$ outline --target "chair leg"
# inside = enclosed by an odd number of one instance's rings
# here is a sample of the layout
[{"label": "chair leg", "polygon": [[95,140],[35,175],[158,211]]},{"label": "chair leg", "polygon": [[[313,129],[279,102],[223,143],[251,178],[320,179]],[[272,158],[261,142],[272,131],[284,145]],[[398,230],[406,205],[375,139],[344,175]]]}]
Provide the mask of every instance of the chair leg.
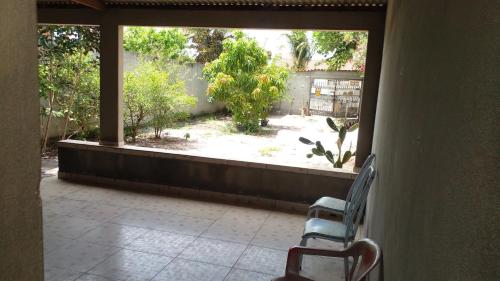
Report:
[{"label": "chair leg", "polygon": [[[301,239],[300,246],[305,247],[307,246],[307,239],[309,238],[304,237]],[[302,265],[303,255],[300,255],[299,257],[299,261],[300,269],[302,269]]]},{"label": "chair leg", "polygon": [[344,263],[345,279],[347,281],[349,281],[349,276],[348,257],[345,257],[344,259]]},{"label": "chair leg", "polygon": [[[344,259],[344,263],[345,279],[347,281],[349,281],[349,264],[348,257],[345,257]],[[348,241],[344,241],[344,249],[348,247]]]}]

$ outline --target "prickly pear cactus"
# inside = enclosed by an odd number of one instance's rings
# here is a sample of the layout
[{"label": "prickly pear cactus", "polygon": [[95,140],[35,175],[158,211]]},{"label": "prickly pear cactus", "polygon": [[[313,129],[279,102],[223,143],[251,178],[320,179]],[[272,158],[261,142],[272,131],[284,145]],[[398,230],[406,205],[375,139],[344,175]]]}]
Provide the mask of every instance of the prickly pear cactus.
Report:
[{"label": "prickly pear cactus", "polygon": [[[312,148],[310,153],[305,156],[308,158],[312,158],[314,155],[319,156],[326,157],[328,161],[332,163],[334,168],[342,168],[343,164],[349,161],[351,157],[355,155],[355,152],[351,152],[350,147],[342,156],[342,146],[346,136],[347,132],[352,132],[358,128],[358,123],[350,124],[346,122],[339,126],[336,125],[332,118],[328,117],[326,121],[328,125],[334,132],[338,133],[338,138],[336,142],[338,149],[338,154],[334,156],[330,150],[326,150],[320,141],[314,142],[306,138],[302,137],[299,138],[299,141],[307,145],[312,145],[316,146]],[[337,156],[337,159],[334,157]]]}]

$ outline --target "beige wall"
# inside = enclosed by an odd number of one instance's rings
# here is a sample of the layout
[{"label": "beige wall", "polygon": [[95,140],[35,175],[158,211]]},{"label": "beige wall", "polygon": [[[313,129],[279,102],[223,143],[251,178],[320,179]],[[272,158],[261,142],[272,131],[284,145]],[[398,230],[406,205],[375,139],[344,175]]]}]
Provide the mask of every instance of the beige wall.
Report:
[{"label": "beige wall", "polygon": [[[203,65],[199,63],[188,64],[178,68],[178,70],[185,83],[187,94],[196,98],[197,102],[195,107],[189,110],[190,115],[199,115],[218,112],[222,111],[225,107],[223,103],[219,102],[209,103],[207,97],[207,92],[208,84],[206,80],[204,80],[202,75]],[[124,71],[132,71],[139,63],[139,59],[137,55],[131,52],[124,52]]]},{"label": "beige wall", "polygon": [[0,280],[13,281],[30,281],[43,280],[43,258],[41,205],[39,193],[40,167],[39,140],[40,140],[38,87],[37,74],[36,28],[36,8],[34,0],[20,0],[18,1],[0,1],[0,8],[0,126],[0,242]]},{"label": "beige wall", "polygon": [[[358,79],[362,77],[361,73],[339,71],[341,72],[308,71],[310,72],[291,72],[288,79],[286,96],[280,101],[273,105],[273,113],[278,114],[301,114],[301,110],[306,107],[309,100],[309,96],[312,79],[317,78],[321,78]],[[218,112],[224,109],[224,103],[219,102],[209,103],[206,94],[208,86],[208,82],[203,77],[202,71],[204,66],[200,63],[189,64],[179,68],[179,72],[185,82],[187,94],[197,98],[197,105],[189,111],[190,114],[195,115]],[[139,59],[137,55],[131,52],[124,52],[124,71],[132,71],[139,63]],[[57,136],[58,132],[62,130],[63,123],[59,121],[59,125],[54,124],[51,136]]]},{"label": "beige wall", "polygon": [[368,236],[380,243],[384,249],[385,280],[500,280],[500,199],[499,168],[500,50],[500,1],[431,0],[391,1],[388,8],[383,59],[373,149],[376,154],[377,177],[369,196],[367,226]]}]

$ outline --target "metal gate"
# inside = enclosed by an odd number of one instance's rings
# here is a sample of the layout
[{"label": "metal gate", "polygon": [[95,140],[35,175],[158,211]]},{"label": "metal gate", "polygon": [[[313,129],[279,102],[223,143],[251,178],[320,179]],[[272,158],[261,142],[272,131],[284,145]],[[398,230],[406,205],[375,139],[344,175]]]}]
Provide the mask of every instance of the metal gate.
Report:
[{"label": "metal gate", "polygon": [[336,117],[353,118],[357,118],[359,113],[360,100],[362,88],[362,79],[335,79],[313,79],[309,100],[309,110],[310,114]]}]

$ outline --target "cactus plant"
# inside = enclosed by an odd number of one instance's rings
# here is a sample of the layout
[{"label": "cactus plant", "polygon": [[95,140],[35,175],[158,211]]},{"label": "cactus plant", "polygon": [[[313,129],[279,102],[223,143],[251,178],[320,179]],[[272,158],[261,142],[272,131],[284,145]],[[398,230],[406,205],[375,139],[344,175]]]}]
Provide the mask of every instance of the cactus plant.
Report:
[{"label": "cactus plant", "polygon": [[307,145],[312,145],[316,146],[310,151],[313,153],[306,154],[307,158],[311,158],[315,155],[318,156],[322,156],[326,157],[328,161],[332,163],[334,168],[342,168],[343,164],[349,161],[351,157],[355,155],[355,152],[351,152],[350,147],[342,156],[342,146],[346,136],[347,132],[351,132],[358,128],[358,123],[351,124],[344,122],[339,126],[336,125],[332,118],[328,117],[326,121],[328,125],[333,131],[338,133],[338,138],[336,142],[338,149],[337,160],[334,156],[330,150],[326,150],[320,141],[314,142],[306,138],[302,137],[299,138],[299,141]]}]

